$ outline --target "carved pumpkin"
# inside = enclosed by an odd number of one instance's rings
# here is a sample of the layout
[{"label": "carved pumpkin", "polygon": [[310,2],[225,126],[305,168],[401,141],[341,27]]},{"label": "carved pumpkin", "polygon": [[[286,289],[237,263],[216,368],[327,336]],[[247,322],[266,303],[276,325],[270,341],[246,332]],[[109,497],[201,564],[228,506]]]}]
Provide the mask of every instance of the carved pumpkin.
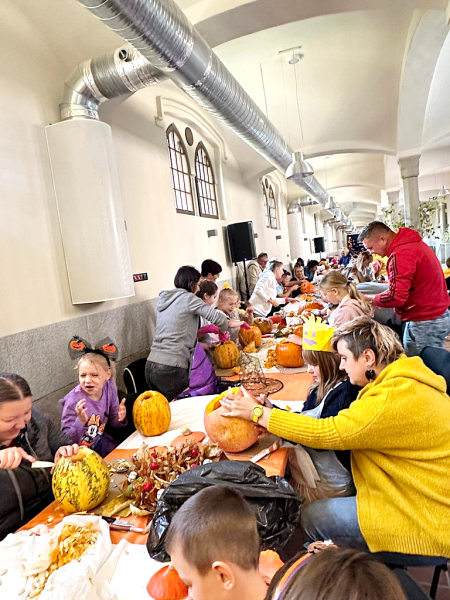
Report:
[{"label": "carved pumpkin", "polygon": [[303,366],[304,362],[302,358],[302,349],[299,345],[292,343],[287,340],[283,340],[277,345],[276,350],[276,357],[279,365],[285,367],[297,368]]},{"label": "carved pumpkin", "polygon": [[277,552],[271,550],[267,550],[261,552],[259,556],[259,570],[267,584],[269,585],[272,579],[275,574],[284,564]]},{"label": "carved pumpkin", "polygon": [[216,347],[214,351],[214,359],[217,366],[222,369],[229,369],[235,367],[237,364],[240,356],[240,352],[235,343],[229,340]]},{"label": "carved pumpkin", "polygon": [[314,293],[314,285],[310,282],[306,281],[301,284],[300,289],[302,294],[307,294]]},{"label": "carved pumpkin", "polygon": [[156,572],[150,579],[146,588],[149,595],[155,600],[181,600],[187,597],[189,592],[188,588],[180,578],[176,570],[170,565],[168,565]]},{"label": "carved pumpkin", "polygon": [[[218,444],[223,451],[233,453],[240,452],[252,446],[258,440],[258,429],[254,423],[238,417],[225,417],[221,415],[229,411],[220,405],[220,400],[230,392],[227,390],[208,403],[205,409],[204,418],[204,423],[207,434],[212,441]],[[237,387],[231,388],[232,394],[242,395],[241,390]]]},{"label": "carved pumpkin", "polygon": [[262,321],[256,320],[255,322],[257,326],[260,330],[262,335],[263,335],[271,333],[273,326],[272,322],[267,320],[268,321]]},{"label": "carved pumpkin", "polygon": [[136,429],[143,435],[147,437],[158,435],[166,432],[170,426],[171,418],[171,411],[169,403],[163,395],[155,391],[147,391],[138,396],[133,407],[133,418]]},{"label": "carved pumpkin", "polygon": [[239,334],[240,341],[242,346],[246,346],[252,342],[256,343],[255,344],[256,348],[260,347],[262,340],[262,334],[260,329],[256,326],[251,326],[250,329],[245,329],[241,328]]}]

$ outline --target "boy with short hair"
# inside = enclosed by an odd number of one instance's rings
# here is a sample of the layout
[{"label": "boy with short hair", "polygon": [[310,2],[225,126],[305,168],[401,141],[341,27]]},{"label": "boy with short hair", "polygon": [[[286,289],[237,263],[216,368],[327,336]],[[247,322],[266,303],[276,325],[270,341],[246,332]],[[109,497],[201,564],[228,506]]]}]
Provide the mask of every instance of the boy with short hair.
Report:
[{"label": "boy with short hair", "polygon": [[181,578],[189,588],[189,598],[193,600],[263,600],[267,591],[267,587],[258,569],[259,551],[260,542],[257,527],[256,518],[249,505],[238,492],[225,486],[214,486],[200,491],[185,502],[175,515],[168,530],[165,543],[173,565]]}]

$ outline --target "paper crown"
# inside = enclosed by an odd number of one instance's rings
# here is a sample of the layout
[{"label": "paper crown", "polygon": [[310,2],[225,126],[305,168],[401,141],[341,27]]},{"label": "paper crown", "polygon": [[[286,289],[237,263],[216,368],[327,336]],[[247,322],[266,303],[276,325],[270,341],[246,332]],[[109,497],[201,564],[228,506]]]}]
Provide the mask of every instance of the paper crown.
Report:
[{"label": "paper crown", "polygon": [[303,332],[303,350],[311,350],[327,352],[331,352],[331,339],[335,329],[331,327],[319,317],[310,316],[309,319],[304,319]]}]

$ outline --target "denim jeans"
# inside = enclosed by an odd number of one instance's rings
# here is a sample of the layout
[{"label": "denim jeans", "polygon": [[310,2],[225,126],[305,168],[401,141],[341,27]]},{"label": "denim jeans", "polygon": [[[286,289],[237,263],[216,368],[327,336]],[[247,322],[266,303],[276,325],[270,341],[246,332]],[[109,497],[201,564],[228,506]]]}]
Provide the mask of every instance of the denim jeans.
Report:
[{"label": "denim jeans", "polygon": [[368,551],[368,547],[364,539],[359,526],[357,511],[356,496],[351,497],[335,498],[314,501],[302,510],[301,523],[306,534],[310,541],[324,541],[331,538],[338,546],[343,546]]},{"label": "denim jeans", "polygon": [[147,360],[145,370],[146,380],[150,388],[159,392],[165,396],[169,402],[189,386],[189,370],[178,367],[170,366],[157,363]]},{"label": "denim jeans", "polygon": [[444,341],[450,330],[450,312],[446,311],[443,316],[433,320],[423,321],[406,321],[403,338],[403,344],[407,356],[418,356],[424,347],[428,346],[437,347],[443,347]]}]

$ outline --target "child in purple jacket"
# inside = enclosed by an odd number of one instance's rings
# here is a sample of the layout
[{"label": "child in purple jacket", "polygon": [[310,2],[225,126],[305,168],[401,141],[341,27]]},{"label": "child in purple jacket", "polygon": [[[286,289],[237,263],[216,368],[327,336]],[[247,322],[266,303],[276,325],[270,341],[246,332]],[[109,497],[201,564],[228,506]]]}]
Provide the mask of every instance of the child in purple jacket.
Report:
[{"label": "child in purple jacket", "polygon": [[117,388],[112,378],[112,371],[108,357],[97,351],[85,353],[80,359],[77,364],[79,379],[79,384],[60,401],[62,408],[61,430],[75,443],[92,448],[103,457],[108,454],[117,446],[117,442],[104,431],[107,423],[114,427],[121,427],[127,424],[125,398],[119,403]]}]

